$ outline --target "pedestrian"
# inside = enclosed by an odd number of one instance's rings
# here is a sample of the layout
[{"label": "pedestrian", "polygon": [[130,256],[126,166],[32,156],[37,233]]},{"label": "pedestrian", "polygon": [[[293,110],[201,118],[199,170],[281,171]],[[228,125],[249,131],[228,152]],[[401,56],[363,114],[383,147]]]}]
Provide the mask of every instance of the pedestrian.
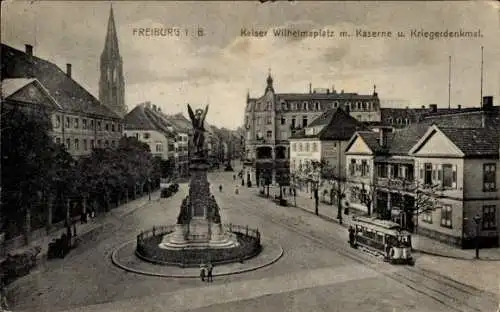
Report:
[{"label": "pedestrian", "polygon": [[353,227],[351,225],[349,228],[349,242],[351,247],[354,247],[354,240],[355,232]]},{"label": "pedestrian", "polygon": [[234,173],[233,175],[233,181],[237,180],[236,179],[236,175]]},{"label": "pedestrian", "polygon": [[203,281],[205,281],[206,272],[206,268],[204,264],[201,264],[200,269],[200,275],[201,281],[205,282]]},{"label": "pedestrian", "polygon": [[219,185],[219,191],[222,192],[222,185]]},{"label": "pedestrian", "polygon": [[209,282],[213,282],[213,267],[211,263],[208,263],[207,270],[207,281]]},{"label": "pedestrian", "polygon": [[3,277],[0,282],[0,311],[5,312],[11,312],[7,309],[9,309],[7,299],[7,292],[5,283]]}]

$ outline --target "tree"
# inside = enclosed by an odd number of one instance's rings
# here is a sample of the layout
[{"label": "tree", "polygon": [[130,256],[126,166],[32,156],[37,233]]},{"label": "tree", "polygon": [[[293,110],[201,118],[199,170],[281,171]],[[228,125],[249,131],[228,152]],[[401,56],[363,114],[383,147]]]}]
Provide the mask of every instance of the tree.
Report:
[{"label": "tree", "polygon": [[24,228],[25,234],[31,231],[31,215],[41,215],[40,211],[35,210],[40,207],[40,196],[47,187],[49,181],[48,177],[53,149],[53,143],[48,133],[51,127],[49,115],[44,111],[37,111],[35,115],[17,106],[13,107],[4,107],[1,117],[2,121],[1,145],[2,151],[2,183],[3,187],[2,194],[2,211],[5,222],[9,227],[6,232],[8,236],[18,235]]},{"label": "tree", "polygon": [[353,196],[354,197],[362,204],[367,208],[367,212],[368,216],[371,216],[372,212],[372,205],[375,201],[377,193],[377,186],[378,185],[374,184],[369,185],[369,190],[365,184],[366,183],[361,183],[361,186],[356,185],[351,187],[351,191]]}]

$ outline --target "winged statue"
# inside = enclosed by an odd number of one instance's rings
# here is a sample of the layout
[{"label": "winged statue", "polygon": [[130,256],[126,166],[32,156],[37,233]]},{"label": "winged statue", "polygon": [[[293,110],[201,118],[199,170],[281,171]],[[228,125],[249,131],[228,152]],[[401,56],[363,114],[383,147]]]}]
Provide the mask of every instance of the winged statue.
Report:
[{"label": "winged statue", "polygon": [[207,105],[204,110],[202,109],[196,109],[193,113],[193,110],[188,103],[188,111],[192,124],[194,132],[193,137],[193,144],[195,148],[197,154],[202,155],[203,153],[204,139],[204,132],[206,131],[204,127],[204,123],[208,110],[209,106]]}]

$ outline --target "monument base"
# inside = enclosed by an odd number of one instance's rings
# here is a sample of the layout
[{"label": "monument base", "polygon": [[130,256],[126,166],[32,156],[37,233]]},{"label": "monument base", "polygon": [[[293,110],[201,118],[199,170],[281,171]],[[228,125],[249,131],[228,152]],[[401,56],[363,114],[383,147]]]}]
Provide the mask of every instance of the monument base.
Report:
[{"label": "monument base", "polygon": [[205,220],[192,220],[189,225],[176,225],[174,232],[164,236],[162,241],[158,246],[162,249],[176,250],[183,249],[227,248],[233,248],[239,246],[239,243],[235,234],[226,232],[223,231],[221,224],[210,224]]}]

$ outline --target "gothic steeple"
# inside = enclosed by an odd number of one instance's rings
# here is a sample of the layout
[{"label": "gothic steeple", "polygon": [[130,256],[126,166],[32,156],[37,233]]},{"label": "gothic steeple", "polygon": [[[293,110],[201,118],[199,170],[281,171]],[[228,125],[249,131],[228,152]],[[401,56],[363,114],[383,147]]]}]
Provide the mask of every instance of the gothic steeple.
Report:
[{"label": "gothic steeple", "polygon": [[99,99],[101,103],[108,107],[121,116],[124,116],[126,112],[126,108],[124,98],[124,89],[125,85],[123,73],[123,62],[119,52],[118,40],[112,4],[111,5],[108,22],[107,30],[104,47],[100,60],[100,71],[99,94]]},{"label": "gothic steeple", "polygon": [[267,79],[267,83],[266,92],[269,91],[274,91],[273,86],[273,79],[271,75],[271,69],[269,68],[268,76]]}]

